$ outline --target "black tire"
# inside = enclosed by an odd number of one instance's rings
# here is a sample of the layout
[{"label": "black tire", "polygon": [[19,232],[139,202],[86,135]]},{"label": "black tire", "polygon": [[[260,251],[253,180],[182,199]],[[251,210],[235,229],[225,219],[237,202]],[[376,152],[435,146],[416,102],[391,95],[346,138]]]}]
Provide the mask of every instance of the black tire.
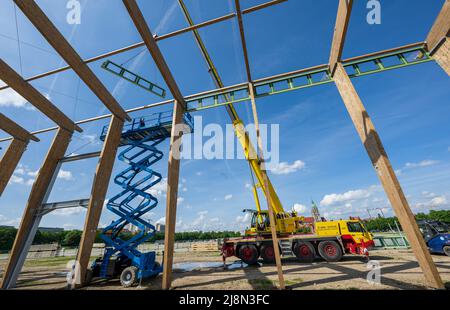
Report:
[{"label": "black tire", "polygon": [[245,263],[249,265],[255,265],[257,262],[259,255],[258,251],[255,245],[241,245],[239,249],[239,258]]},{"label": "black tire", "polygon": [[263,260],[264,263],[274,263],[275,261],[275,255],[273,245],[267,244],[263,244],[260,249],[260,255]]},{"label": "black tire", "polygon": [[443,251],[446,256],[450,256],[450,246],[444,246],[443,249]]},{"label": "black tire", "polygon": [[294,245],[293,250],[294,254],[297,258],[297,260],[303,263],[311,263],[315,260],[316,252],[313,245],[309,242],[296,242]]},{"label": "black tire", "polygon": [[333,241],[321,241],[319,244],[318,249],[320,256],[328,262],[336,262],[340,261],[343,255],[342,250],[340,246],[337,242]]},{"label": "black tire", "polygon": [[136,284],[137,280],[137,268],[133,266],[131,266],[126,268],[122,271],[122,272],[120,276],[120,282],[123,287],[131,287]]}]

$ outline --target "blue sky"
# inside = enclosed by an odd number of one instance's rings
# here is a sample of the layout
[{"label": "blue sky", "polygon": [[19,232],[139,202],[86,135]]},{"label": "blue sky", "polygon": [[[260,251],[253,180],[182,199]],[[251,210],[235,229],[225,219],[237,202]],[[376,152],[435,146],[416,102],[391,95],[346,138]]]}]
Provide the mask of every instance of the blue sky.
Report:
[{"label": "blue sky", "polygon": [[[383,208],[385,214],[391,215],[392,211],[363,147],[334,85],[329,84],[302,90],[258,99],[259,121],[268,124],[280,124],[280,159],[288,168],[285,174],[269,174],[286,210],[294,208],[309,216],[311,199],[316,201],[322,214],[329,218],[345,218],[352,214],[367,217],[367,209]],[[377,128],[413,210],[448,209],[450,205],[450,131],[449,78],[435,62],[353,79],[354,84]],[[244,20],[252,74],[255,79],[324,63],[328,60],[338,1],[320,0],[291,0],[285,3],[244,16]],[[183,160],[181,168],[177,230],[240,230],[247,226],[241,210],[255,207],[248,185],[251,181],[248,166],[245,160]],[[345,58],[424,40],[444,1],[382,1],[382,21],[380,25],[369,25],[366,21],[366,1],[357,0],[354,6],[344,51]],[[84,59],[142,41],[120,0],[80,0],[83,9],[80,26],[69,25],[66,21],[66,1],[38,0],[39,5]],[[64,63],[21,12],[17,10],[21,57],[19,58],[13,1],[0,0],[0,57],[26,78],[59,67]],[[184,96],[215,88],[191,33],[187,33],[158,43]],[[103,114],[108,111],[72,71],[31,82],[68,116],[76,120]],[[38,135],[42,142],[30,144],[7,189],[0,199],[0,225],[18,225],[37,170],[41,164],[54,133]],[[237,21],[233,19],[199,30],[225,84],[230,85],[246,81]],[[88,198],[96,165],[96,159],[64,165],[49,200],[54,201]],[[177,1],[171,0],[138,1],[152,32],[161,35],[187,26]],[[125,109],[160,101],[157,97],[100,69],[100,61],[89,65]],[[52,122],[35,110],[19,96],[10,91],[0,91],[0,111],[31,131],[52,126]],[[234,0],[185,0],[196,24],[234,11]],[[84,132],[74,136],[68,152],[82,153],[101,149],[98,135],[106,121],[83,125]],[[43,218],[42,226],[57,226],[69,229],[82,227],[85,210],[74,210],[53,213]],[[165,87],[163,80],[147,51],[125,64],[128,68]],[[193,114],[203,117],[203,123],[228,124],[229,120],[224,108],[216,108]],[[162,182],[156,189],[161,204],[148,216],[154,221],[162,220],[165,210],[165,188]],[[252,121],[249,103],[235,105],[245,124]],[[143,49],[138,49],[109,58],[115,62],[122,63]],[[155,168],[167,176],[167,155]],[[170,109],[166,106],[131,115],[136,117]],[[105,209],[100,225],[108,224],[113,218]],[[241,1],[244,9],[265,1]],[[120,189],[112,183],[107,196],[111,197]],[[114,174],[126,167],[120,162],[116,162]],[[9,143],[0,143],[0,157]],[[165,141],[160,148],[167,154],[169,144]],[[305,165],[293,165],[297,161],[302,161]]]}]

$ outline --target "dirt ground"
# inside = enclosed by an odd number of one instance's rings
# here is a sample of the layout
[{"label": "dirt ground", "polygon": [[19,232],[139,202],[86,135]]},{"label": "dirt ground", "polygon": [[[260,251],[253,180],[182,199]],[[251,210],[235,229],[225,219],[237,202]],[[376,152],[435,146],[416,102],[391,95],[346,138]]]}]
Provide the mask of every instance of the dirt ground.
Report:
[{"label": "dirt ground", "polygon": [[[378,262],[381,269],[381,284],[368,283],[367,278],[369,270],[366,263],[356,256],[347,256],[339,263],[329,263],[321,261],[310,264],[301,264],[290,258],[283,259],[283,268],[286,284],[292,289],[426,289],[425,282],[420,269],[411,251],[405,250],[371,251],[371,260]],[[227,262],[228,268],[224,270],[219,253],[211,252],[191,252],[187,253],[176,253],[174,260],[173,289],[191,289],[195,290],[210,289],[220,290],[235,289],[274,289],[278,283],[275,265],[247,266],[234,258],[229,258]],[[66,289],[66,265],[71,258],[57,258],[28,260],[18,280],[17,289]],[[450,257],[438,255],[432,255],[444,282],[448,286],[450,282]],[[123,289],[118,280],[94,280],[91,285],[82,289]],[[136,287],[127,289],[159,289],[161,285],[161,275],[155,278],[146,280]],[[0,268],[2,273],[6,261],[1,259]]]}]

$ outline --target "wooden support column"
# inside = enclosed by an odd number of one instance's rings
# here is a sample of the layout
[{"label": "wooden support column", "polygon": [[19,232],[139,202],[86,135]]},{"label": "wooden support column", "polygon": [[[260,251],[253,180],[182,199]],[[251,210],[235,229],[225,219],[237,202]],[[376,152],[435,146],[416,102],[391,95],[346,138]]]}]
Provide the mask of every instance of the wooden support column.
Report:
[{"label": "wooden support column", "polygon": [[120,117],[113,116],[110,122],[107,135],[101,152],[94,179],[85,221],[82,237],[80,243],[79,250],[77,254],[77,262],[74,280],[71,286],[76,287],[85,284],[87,270],[93,245],[105,199],[117,152],[120,142],[124,122]]},{"label": "wooden support column", "polygon": [[2,157],[0,161],[0,196],[1,196],[10,179],[13,174],[15,169],[19,162],[28,144],[28,141],[24,141],[16,138],[15,137]]},{"label": "wooden support column", "polygon": [[269,214],[270,226],[277,269],[277,272],[279,281],[280,289],[285,289],[285,284],[279,247],[278,238],[276,230],[276,220],[274,214],[273,207],[271,203],[268,178],[265,166],[263,150],[262,141],[260,134],[259,124],[259,120],[257,112],[254,85],[251,83],[249,83],[249,92],[251,100],[252,110],[255,126],[257,137],[258,152],[258,156],[260,160],[260,167],[263,173],[264,188]]},{"label": "wooden support column", "polygon": [[444,40],[435,51],[433,57],[436,61],[449,76],[450,76],[450,38],[446,37]]},{"label": "wooden support column", "polygon": [[71,139],[73,132],[60,128],[57,133],[46,156],[45,160],[39,171],[31,191],[14,243],[6,266],[1,284],[1,288],[10,288],[14,287],[16,280],[25,260],[29,248],[34,238],[39,223],[39,219],[38,213],[44,200],[48,197],[51,186],[56,178],[59,168],[59,160],[63,158]]},{"label": "wooden support column", "polygon": [[363,104],[342,64],[337,63],[334,79],[339,92],[349,113],[355,127],[365,147],[380,180],[388,198],[403,229],[414,253],[423,272],[428,285],[435,288],[443,289],[444,285],[420,232],[414,216],[409,206],[398,180],[383,146],[380,138]]},{"label": "wooden support column", "polygon": [[180,150],[182,135],[183,134],[179,125],[183,123],[184,107],[175,100],[173,114],[168,165],[168,172],[166,204],[165,234],[164,253],[162,289],[170,289],[172,280],[172,271],[174,247],[174,243],[176,220],[177,203],[180,165]]}]

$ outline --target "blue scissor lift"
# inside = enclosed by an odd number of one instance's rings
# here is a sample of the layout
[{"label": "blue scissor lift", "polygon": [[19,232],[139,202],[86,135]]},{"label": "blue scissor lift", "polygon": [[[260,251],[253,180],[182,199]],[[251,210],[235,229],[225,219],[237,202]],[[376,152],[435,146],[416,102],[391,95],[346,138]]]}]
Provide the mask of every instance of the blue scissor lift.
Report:
[{"label": "blue scissor lift", "polygon": [[[138,246],[153,236],[156,230],[154,226],[147,220],[142,217],[157,206],[159,200],[150,193],[150,189],[162,180],[162,175],[150,167],[163,157],[163,152],[157,149],[157,145],[170,137],[172,124],[172,111],[153,114],[149,116],[134,119],[129,123],[125,124],[122,133],[120,146],[125,148],[118,154],[118,159],[130,165],[115,176],[114,182],[123,189],[108,201],[106,208],[119,217],[102,230],[101,237],[105,243],[105,251],[103,256],[95,260],[92,266],[93,276],[98,276],[102,278],[110,278],[120,275],[120,281],[123,286],[128,287],[133,285],[139,280],[159,274],[162,270],[162,265],[155,261],[155,251],[143,253],[138,250]],[[128,240],[121,239],[120,233],[129,223],[138,228],[138,232]],[[190,134],[193,130],[193,118],[187,112],[184,116],[184,122]],[[108,128],[104,126],[100,139],[105,140]]]}]

